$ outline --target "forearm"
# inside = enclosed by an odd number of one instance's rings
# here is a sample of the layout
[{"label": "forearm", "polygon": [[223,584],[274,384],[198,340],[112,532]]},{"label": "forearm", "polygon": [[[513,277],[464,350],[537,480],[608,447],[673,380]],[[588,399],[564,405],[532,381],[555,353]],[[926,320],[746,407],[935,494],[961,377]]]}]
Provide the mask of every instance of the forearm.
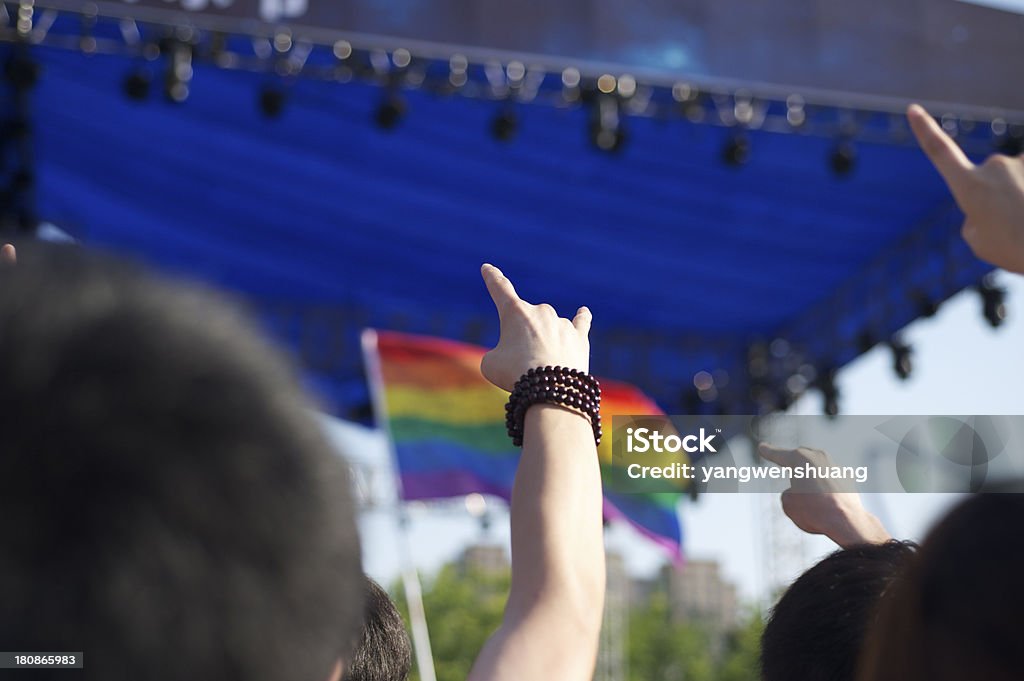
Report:
[{"label": "forearm", "polygon": [[512,584],[502,626],[489,641],[473,666],[470,681],[501,681],[528,678],[555,678],[565,681],[588,681],[592,678],[602,619],[605,577],[600,474],[591,426],[583,417],[553,405],[539,404],[530,408],[526,415],[523,450],[513,489],[511,507],[512,561]]},{"label": "forearm", "polygon": [[508,611],[513,617],[533,608],[550,608],[564,614],[567,622],[590,631],[600,628],[605,578],[600,470],[591,426],[584,417],[556,406],[543,404],[532,407],[526,414],[523,450],[512,494],[512,583]]}]

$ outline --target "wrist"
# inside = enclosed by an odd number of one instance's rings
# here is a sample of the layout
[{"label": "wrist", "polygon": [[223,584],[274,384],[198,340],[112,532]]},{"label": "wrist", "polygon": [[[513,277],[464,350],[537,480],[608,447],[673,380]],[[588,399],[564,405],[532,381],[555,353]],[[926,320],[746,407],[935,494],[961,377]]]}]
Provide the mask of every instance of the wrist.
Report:
[{"label": "wrist", "polygon": [[601,400],[599,383],[597,379],[578,369],[566,367],[546,365],[528,369],[515,384],[506,405],[506,425],[507,431],[515,446],[522,446],[526,415],[535,405],[544,404],[554,405],[567,412],[574,413],[581,419],[587,421],[592,431],[595,442],[599,445],[602,435],[600,409]]},{"label": "wrist", "polygon": [[893,539],[876,516],[862,509],[861,512],[847,516],[834,533],[829,536],[838,545],[843,548],[864,544],[881,544]]}]

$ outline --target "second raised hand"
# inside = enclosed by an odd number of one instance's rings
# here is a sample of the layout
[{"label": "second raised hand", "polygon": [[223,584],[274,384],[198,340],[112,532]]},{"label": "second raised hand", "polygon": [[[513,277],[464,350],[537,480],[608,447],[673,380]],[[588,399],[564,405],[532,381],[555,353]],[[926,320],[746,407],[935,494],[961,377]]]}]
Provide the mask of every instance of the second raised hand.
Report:
[{"label": "second raised hand", "polygon": [[511,281],[496,267],[486,264],[480,268],[484,281],[498,312],[500,324],[500,338],[498,344],[482,358],[481,370],[485,378],[498,387],[511,392],[517,380],[530,369],[541,366],[560,366],[577,369],[583,372],[589,372],[589,334],[592,318],[589,309],[581,306],[572,320],[559,317],[554,309],[548,304],[533,305],[522,300],[518,295]]},{"label": "second raised hand", "polygon": [[[797,527],[807,533],[824,535],[843,548],[861,544],[884,543],[892,538],[878,519],[864,508],[859,493],[843,490],[835,481],[825,478],[793,479],[790,488],[782,493],[781,500],[783,511]],[[798,468],[807,465],[817,468],[826,468],[833,464],[825,452],[802,447],[794,449],[777,447],[762,442],[757,450],[760,456],[784,468]]]},{"label": "second raised hand", "polygon": [[912,104],[907,113],[911,127],[921,147],[945,181],[965,216],[962,235],[976,256],[992,264],[1017,273],[1024,273],[1024,157],[993,155],[980,165],[975,165],[922,107]]}]

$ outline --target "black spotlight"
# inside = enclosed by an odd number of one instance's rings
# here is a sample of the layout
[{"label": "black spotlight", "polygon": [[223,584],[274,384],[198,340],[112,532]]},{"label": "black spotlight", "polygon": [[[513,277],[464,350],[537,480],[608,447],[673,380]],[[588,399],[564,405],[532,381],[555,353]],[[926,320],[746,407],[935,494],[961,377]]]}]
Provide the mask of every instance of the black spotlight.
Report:
[{"label": "black spotlight", "polygon": [[686,389],[681,397],[681,401],[687,415],[697,415],[702,413],[704,403],[700,396],[698,391],[690,389]]},{"label": "black spotlight", "polygon": [[492,121],[490,127],[491,133],[495,140],[502,142],[511,141],[515,136],[518,130],[518,119],[512,111],[502,110],[495,117]]},{"label": "black spotlight", "polygon": [[829,158],[829,165],[834,175],[838,177],[846,177],[852,173],[856,165],[857,154],[856,149],[850,141],[846,140],[841,140],[830,153]]},{"label": "black spotlight", "polygon": [[135,101],[142,101],[148,98],[150,91],[151,79],[148,73],[142,69],[136,69],[127,74],[124,79],[122,85],[123,91],[126,97]]},{"label": "black spotlight", "polygon": [[722,150],[722,159],[725,164],[732,167],[739,167],[744,165],[749,161],[750,155],[750,143],[748,137],[738,132],[730,136]]},{"label": "black spotlight", "polygon": [[39,72],[39,65],[28,56],[21,51],[15,51],[9,56],[4,65],[4,76],[16,91],[24,92],[33,88],[38,80]]},{"label": "black spotlight", "polygon": [[611,152],[617,152],[624,146],[625,140],[625,134],[620,127],[605,127],[598,125],[592,124],[590,131],[590,138],[593,145],[602,151]]},{"label": "black spotlight", "polygon": [[982,298],[983,306],[983,316],[993,328],[999,327],[1005,320],[1007,315],[1005,302],[1006,296],[1006,289],[996,286],[986,277],[977,288]]},{"label": "black spotlight", "polygon": [[405,112],[405,103],[397,94],[392,94],[385,97],[374,113],[374,120],[377,126],[384,130],[392,130],[399,124]]},{"label": "black spotlight", "polygon": [[901,340],[899,337],[893,337],[889,343],[893,356],[893,369],[897,376],[902,380],[906,380],[910,375],[912,371],[912,348]]},{"label": "black spotlight", "polygon": [[28,235],[33,234],[37,231],[39,224],[39,220],[33,212],[24,211],[17,217],[17,228],[20,233]]},{"label": "black spotlight", "polygon": [[164,74],[163,91],[167,101],[177,104],[183,103],[188,99],[190,92],[190,85],[193,75],[192,61],[193,57],[192,45],[176,40],[166,40],[160,51],[167,54],[166,69]]},{"label": "black spotlight", "polygon": [[925,293],[919,291],[912,295],[913,302],[917,308],[919,316],[926,318],[933,317],[937,312],[939,308],[939,303],[935,301]]},{"label": "black spotlight", "polygon": [[1024,153],[1024,132],[1018,128],[1014,128],[1009,131],[998,140],[996,146],[998,153],[1009,156],[1018,156]]},{"label": "black spotlight", "polygon": [[259,91],[258,101],[258,105],[261,112],[265,117],[272,119],[278,118],[283,111],[285,103],[285,93],[278,87],[271,85],[266,85]]},{"label": "black spotlight", "polygon": [[823,395],[824,415],[831,417],[836,417],[839,413],[839,391],[835,384],[836,371],[833,369],[822,372],[817,382],[817,386]]},{"label": "black spotlight", "polygon": [[4,127],[2,132],[0,132],[0,139],[6,136],[15,140],[27,140],[31,134],[31,126],[28,120],[22,117],[18,117],[9,120]]},{"label": "black spotlight", "polygon": [[608,96],[600,96],[595,106],[593,106],[589,124],[589,135],[591,143],[599,150],[607,152],[619,152],[624,146],[627,139],[626,133],[623,127],[619,110],[619,103],[615,98]]},{"label": "black spotlight", "polygon": [[34,173],[28,167],[23,167],[16,170],[11,176],[9,181],[11,189],[17,194],[29,191],[33,188],[35,181]]},{"label": "black spotlight", "polygon": [[878,341],[870,330],[866,330],[857,336],[857,348],[862,354],[868,352],[876,345]]}]

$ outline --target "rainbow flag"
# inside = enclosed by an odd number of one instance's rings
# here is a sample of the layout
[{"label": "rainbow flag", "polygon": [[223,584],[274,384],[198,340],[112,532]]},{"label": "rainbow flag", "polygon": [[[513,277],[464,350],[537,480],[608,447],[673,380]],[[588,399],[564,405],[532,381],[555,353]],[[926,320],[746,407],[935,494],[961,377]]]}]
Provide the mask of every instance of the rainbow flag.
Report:
[{"label": "rainbow flag", "polygon": [[[364,352],[380,421],[386,421],[396,454],[402,497],[407,500],[442,498],[481,492],[509,499],[520,452],[506,435],[504,419],[508,393],[490,384],[480,373],[481,347],[432,337],[368,330],[364,335]],[[676,509],[681,493],[614,494],[605,489],[604,513],[607,520],[624,519],[677,557],[681,555],[682,537]],[[632,385],[602,379],[602,418],[609,430],[612,414],[662,414],[654,402]],[[611,437],[609,432],[598,449],[603,475],[611,466]]]}]

